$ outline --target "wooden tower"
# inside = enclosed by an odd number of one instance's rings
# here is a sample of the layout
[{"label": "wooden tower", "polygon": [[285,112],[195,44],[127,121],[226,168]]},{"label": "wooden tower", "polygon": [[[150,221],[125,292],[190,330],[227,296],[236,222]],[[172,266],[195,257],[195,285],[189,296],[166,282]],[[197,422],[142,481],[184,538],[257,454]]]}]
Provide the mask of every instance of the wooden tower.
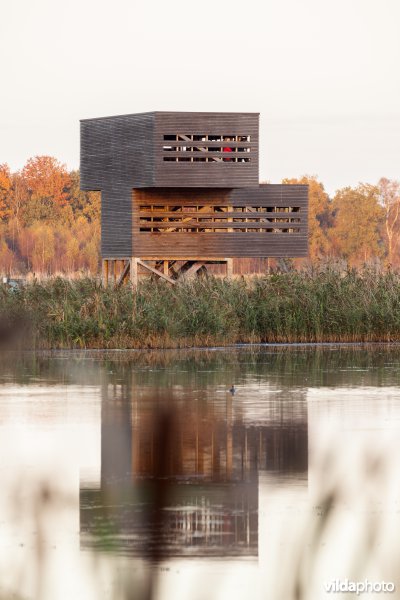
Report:
[{"label": "wooden tower", "polygon": [[281,185],[259,184],[259,113],[150,112],[146,113],[81,120],[81,189],[91,191],[100,190],[102,198],[101,225],[101,248],[104,278],[120,284],[129,276],[135,285],[140,269],[153,272],[172,283],[182,274],[190,275],[212,263],[226,263],[228,275],[232,273],[232,258],[295,257],[308,256],[307,232],[308,188],[303,185]]}]

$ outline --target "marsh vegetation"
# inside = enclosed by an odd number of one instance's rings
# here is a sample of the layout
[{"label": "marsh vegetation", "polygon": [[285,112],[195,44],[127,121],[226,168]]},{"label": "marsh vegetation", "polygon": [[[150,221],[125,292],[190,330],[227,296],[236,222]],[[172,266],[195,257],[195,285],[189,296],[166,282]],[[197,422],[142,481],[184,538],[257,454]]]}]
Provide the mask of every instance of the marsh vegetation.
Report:
[{"label": "marsh vegetation", "polygon": [[297,271],[249,279],[244,278],[231,280],[210,277],[184,282],[172,288],[167,284],[148,279],[134,289],[128,286],[120,289],[106,288],[95,278],[87,278],[73,281],[61,278],[30,283],[18,289],[0,288],[0,314],[3,336],[19,333],[19,344],[29,348],[157,348],[226,345],[238,343],[385,342],[400,342],[400,275],[391,271],[381,272],[371,269],[342,271],[329,267],[322,270]]}]

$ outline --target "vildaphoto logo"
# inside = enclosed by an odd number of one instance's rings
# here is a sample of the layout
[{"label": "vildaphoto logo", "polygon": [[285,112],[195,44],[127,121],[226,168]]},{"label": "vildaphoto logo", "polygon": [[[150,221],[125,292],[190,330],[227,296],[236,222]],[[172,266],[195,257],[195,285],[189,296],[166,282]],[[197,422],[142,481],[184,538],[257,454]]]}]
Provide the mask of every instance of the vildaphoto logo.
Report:
[{"label": "vildaphoto logo", "polygon": [[393,593],[395,590],[395,585],[393,582],[377,581],[372,582],[367,579],[363,581],[352,581],[348,579],[340,580],[341,579],[336,579],[324,583],[324,588],[327,593],[355,593],[358,595],[369,592],[376,593]]}]

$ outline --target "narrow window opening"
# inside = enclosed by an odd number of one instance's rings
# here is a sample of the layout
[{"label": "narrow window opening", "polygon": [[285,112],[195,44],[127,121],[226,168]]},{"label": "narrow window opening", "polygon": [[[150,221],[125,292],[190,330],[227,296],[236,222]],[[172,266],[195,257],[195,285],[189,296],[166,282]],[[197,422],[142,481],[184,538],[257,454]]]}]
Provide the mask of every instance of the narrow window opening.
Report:
[{"label": "narrow window opening", "polygon": [[[301,220],[298,216],[300,207],[255,207],[247,206],[231,207],[215,204],[211,205],[183,206],[140,205],[139,210],[139,231],[143,233],[151,233],[164,234],[188,232],[193,233],[250,233],[287,235],[301,233]],[[296,213],[296,217],[292,217],[289,213]]]}]

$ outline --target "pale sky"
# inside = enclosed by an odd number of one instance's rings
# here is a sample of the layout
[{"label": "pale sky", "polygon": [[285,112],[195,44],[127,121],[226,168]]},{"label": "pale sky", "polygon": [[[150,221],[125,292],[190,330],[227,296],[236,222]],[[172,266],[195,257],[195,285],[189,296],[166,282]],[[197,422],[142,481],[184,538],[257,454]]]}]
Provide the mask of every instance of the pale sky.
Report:
[{"label": "pale sky", "polygon": [[7,162],[13,170],[21,169],[29,157],[45,154],[55,156],[70,168],[79,167],[79,119],[156,110],[260,112],[261,158],[260,179],[278,183],[282,177],[296,177],[306,173],[318,175],[331,194],[338,188],[363,182],[375,183],[381,176],[400,180],[400,0],[201,0],[197,2],[185,0],[1,0],[0,43],[0,163]]}]

